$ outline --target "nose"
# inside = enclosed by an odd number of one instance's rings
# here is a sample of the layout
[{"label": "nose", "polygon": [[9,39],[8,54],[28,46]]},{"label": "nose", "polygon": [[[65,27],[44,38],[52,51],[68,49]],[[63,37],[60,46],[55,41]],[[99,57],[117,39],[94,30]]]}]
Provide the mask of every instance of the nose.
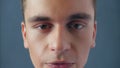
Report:
[{"label": "nose", "polygon": [[68,51],[72,48],[71,47],[68,37],[69,39],[69,36],[66,30],[63,26],[57,26],[54,30],[52,34],[51,35],[52,38],[51,38],[50,42],[49,47],[51,51],[59,53],[63,52]]}]

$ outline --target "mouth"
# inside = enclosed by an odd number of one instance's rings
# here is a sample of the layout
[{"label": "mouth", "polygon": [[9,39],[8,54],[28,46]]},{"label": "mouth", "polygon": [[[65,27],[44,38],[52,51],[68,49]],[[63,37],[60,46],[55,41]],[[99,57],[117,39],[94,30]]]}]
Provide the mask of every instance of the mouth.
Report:
[{"label": "mouth", "polygon": [[46,63],[49,67],[50,68],[69,68],[75,64],[76,63],[66,62],[60,62],[56,61],[58,62]]}]

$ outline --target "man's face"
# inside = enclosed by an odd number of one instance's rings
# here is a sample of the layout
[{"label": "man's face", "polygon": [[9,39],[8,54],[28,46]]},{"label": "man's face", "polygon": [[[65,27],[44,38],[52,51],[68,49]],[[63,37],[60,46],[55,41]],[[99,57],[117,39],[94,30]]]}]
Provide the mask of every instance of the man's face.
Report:
[{"label": "man's face", "polygon": [[90,48],[94,47],[95,40],[96,34],[96,25],[94,19],[94,11],[93,4],[92,0],[27,0],[25,10],[25,23],[22,23],[22,31],[24,42],[25,49],[26,48],[28,48],[30,55],[32,61],[35,67],[36,68],[83,68],[86,63],[90,49]]}]

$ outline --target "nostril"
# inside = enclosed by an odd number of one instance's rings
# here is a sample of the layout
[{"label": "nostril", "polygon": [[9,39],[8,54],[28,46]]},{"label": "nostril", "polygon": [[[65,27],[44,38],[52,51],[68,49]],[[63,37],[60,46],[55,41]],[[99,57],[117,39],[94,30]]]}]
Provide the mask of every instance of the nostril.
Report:
[{"label": "nostril", "polygon": [[52,48],[51,50],[54,51],[56,50]]}]

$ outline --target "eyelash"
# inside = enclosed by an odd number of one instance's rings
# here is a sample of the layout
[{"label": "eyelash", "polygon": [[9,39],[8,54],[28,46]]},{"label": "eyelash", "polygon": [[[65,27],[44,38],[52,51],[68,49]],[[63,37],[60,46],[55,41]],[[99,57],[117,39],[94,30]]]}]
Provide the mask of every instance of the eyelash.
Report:
[{"label": "eyelash", "polygon": [[[38,26],[42,28],[39,29],[43,29],[52,28],[52,24],[42,24]],[[48,27],[48,25],[49,25],[49,26]]]},{"label": "eyelash", "polygon": [[77,30],[81,30],[84,26],[85,28],[85,23],[84,25],[81,21],[72,21],[68,23],[67,26],[69,29]]},{"label": "eyelash", "polygon": [[[68,30],[72,31],[76,31],[77,30],[78,31],[82,29],[85,25],[86,24],[84,24],[79,21],[72,21],[70,22],[66,25],[66,26]],[[46,32],[49,31],[54,27],[53,24],[47,23],[43,23],[45,24],[41,24],[36,27],[37,28],[38,28],[42,31]]]}]

